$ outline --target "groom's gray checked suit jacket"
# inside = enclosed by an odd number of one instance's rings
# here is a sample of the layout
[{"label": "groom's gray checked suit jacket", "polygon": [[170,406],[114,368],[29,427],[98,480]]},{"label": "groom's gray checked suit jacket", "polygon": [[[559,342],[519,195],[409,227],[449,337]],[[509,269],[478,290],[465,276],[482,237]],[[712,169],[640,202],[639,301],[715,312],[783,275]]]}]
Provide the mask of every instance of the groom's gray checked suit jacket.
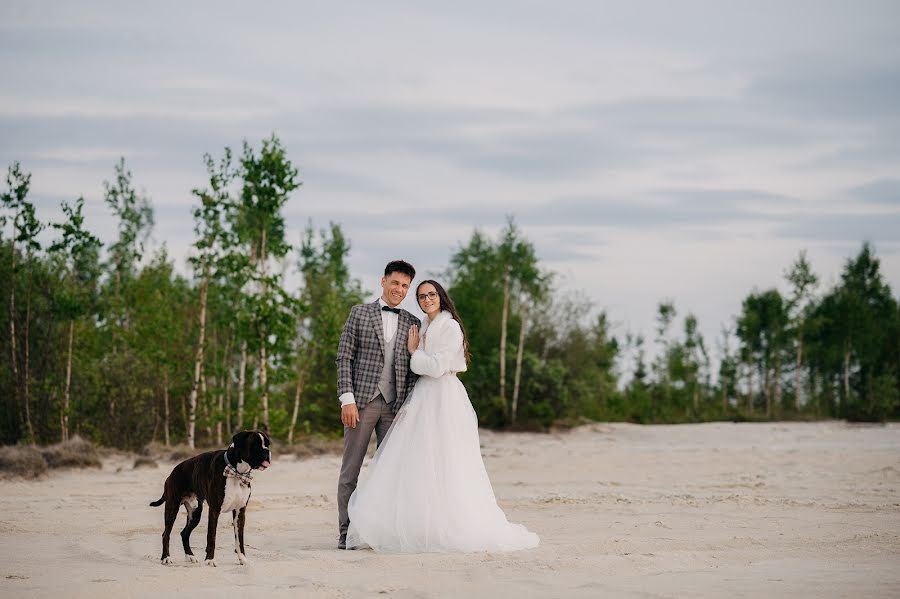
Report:
[{"label": "groom's gray checked suit jacket", "polygon": [[[336,361],[338,373],[337,390],[338,397],[347,392],[353,392],[355,401],[359,409],[363,408],[376,396],[385,361],[384,349],[385,343],[380,304],[377,300],[373,303],[356,305],[352,308],[340,338]],[[394,369],[396,380],[396,397],[391,406],[393,413],[398,413],[418,377],[409,369],[410,357],[407,347],[408,332],[411,325],[420,325],[420,320],[404,309],[398,315],[398,329],[393,339],[394,357]]]}]

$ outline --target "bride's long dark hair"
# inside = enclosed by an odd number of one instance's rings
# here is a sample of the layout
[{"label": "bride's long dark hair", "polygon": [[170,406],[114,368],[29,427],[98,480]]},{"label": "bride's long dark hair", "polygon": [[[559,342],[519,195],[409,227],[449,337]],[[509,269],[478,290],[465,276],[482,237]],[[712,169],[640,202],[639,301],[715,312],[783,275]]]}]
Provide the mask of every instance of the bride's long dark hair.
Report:
[{"label": "bride's long dark hair", "polygon": [[431,284],[437,292],[440,302],[440,308],[449,312],[452,318],[459,324],[463,337],[463,348],[466,364],[469,365],[470,361],[469,345],[466,330],[461,320],[456,307],[444,288],[436,281],[432,280],[423,280],[418,285],[416,291],[416,298],[418,302],[419,290],[424,284]]}]

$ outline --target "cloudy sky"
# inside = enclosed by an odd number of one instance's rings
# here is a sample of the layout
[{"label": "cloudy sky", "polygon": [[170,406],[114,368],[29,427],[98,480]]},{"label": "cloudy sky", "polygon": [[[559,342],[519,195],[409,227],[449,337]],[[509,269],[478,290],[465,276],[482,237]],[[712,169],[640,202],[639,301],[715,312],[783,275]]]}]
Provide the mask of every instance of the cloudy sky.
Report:
[{"label": "cloudy sky", "polygon": [[191,242],[190,189],[204,184],[203,154],[278,133],[301,172],[303,185],[286,209],[292,242],[310,218],[317,227],[340,221],[352,242],[351,269],[373,291],[385,261],[403,255],[425,273],[439,271],[476,226],[494,235],[512,213],[563,290],[582,290],[618,324],[615,332],[652,331],[656,303],[666,296],[697,315],[710,345],[751,289],[783,286],[781,274],[803,248],[826,286],[835,281],[843,263],[866,239],[873,242],[895,295],[900,282],[900,3],[865,1],[639,2],[556,1],[168,3],[1,1],[0,6],[0,163],[19,161],[33,174],[33,196],[42,219],[57,219],[59,201],[85,195],[90,227],[110,241],[116,229],[102,201],[102,184],[122,155],[156,209],[155,245],[165,243],[182,268]]}]

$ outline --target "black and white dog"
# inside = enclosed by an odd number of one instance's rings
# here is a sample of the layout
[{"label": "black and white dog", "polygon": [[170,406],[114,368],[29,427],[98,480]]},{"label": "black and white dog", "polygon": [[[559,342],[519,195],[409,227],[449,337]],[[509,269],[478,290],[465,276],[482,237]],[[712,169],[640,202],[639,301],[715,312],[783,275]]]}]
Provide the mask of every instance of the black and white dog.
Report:
[{"label": "black and white dog", "polygon": [[234,435],[232,443],[227,449],[207,452],[188,459],[175,466],[166,480],[162,498],[149,504],[155,507],[165,503],[165,526],[162,538],[161,564],[173,563],[169,551],[170,534],[181,505],[186,506],[187,516],[186,527],[180,532],[187,561],[197,563],[190,546],[190,535],[200,521],[204,499],[209,507],[207,542],[205,564],[215,566],[215,542],[217,521],[221,512],[232,511],[235,540],[235,548],[240,564],[245,565],[247,561],[244,550],[245,510],[251,495],[250,481],[252,477],[251,470],[265,470],[271,463],[270,439],[266,433],[255,431],[242,431]]}]

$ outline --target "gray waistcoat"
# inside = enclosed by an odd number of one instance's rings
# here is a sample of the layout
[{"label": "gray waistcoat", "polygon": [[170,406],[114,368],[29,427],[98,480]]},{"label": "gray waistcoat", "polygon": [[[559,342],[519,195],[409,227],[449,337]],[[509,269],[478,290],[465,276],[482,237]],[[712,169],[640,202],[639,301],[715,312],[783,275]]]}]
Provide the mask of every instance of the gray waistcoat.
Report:
[{"label": "gray waistcoat", "polygon": [[395,342],[399,335],[395,333],[390,342],[385,342],[385,354],[384,365],[378,385],[378,390],[384,398],[385,402],[389,404],[395,401],[396,397],[396,375],[394,366],[395,362],[394,354]]}]

